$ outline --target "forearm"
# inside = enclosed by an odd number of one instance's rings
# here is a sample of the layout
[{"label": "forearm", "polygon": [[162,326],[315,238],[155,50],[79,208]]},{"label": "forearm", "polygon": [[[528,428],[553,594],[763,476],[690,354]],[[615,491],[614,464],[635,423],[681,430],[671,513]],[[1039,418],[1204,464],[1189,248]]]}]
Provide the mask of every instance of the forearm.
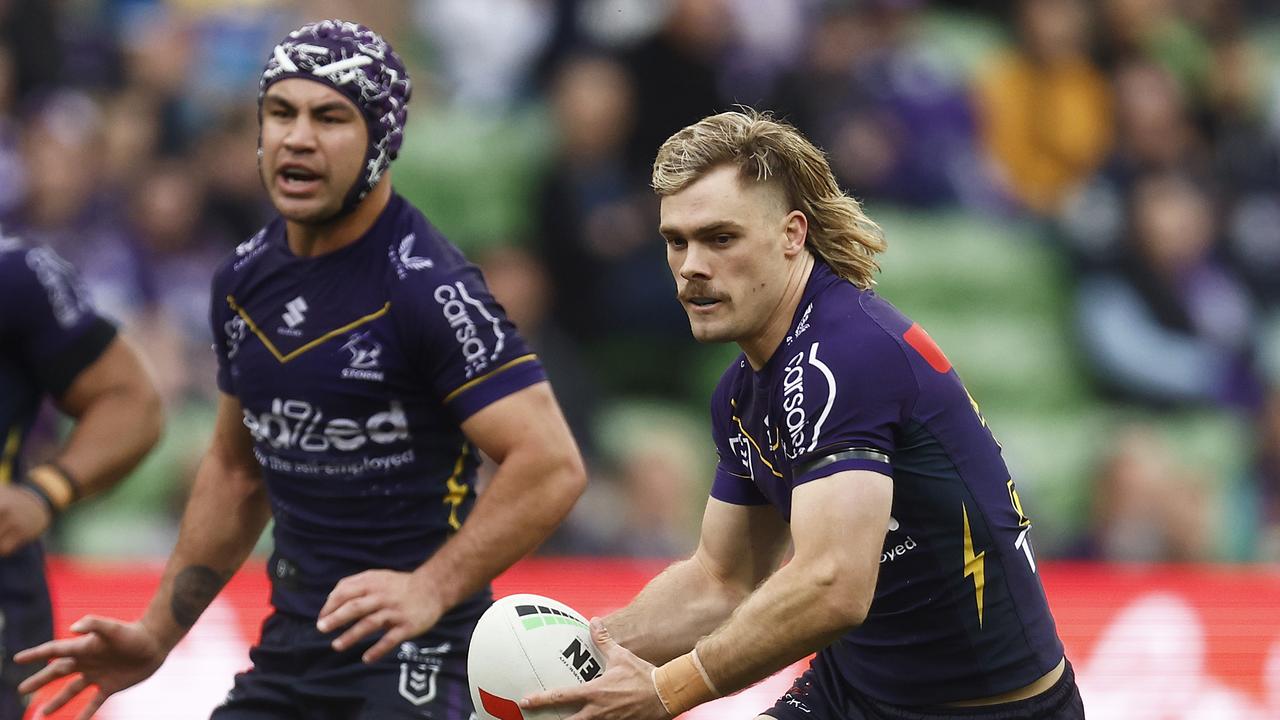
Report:
[{"label": "forearm", "polygon": [[690,651],[698,640],[723,624],[748,594],[749,589],[735,587],[715,577],[696,556],[675,562],[648,583],[627,606],[607,616],[604,621],[612,637],[621,645],[649,663],[659,664]]},{"label": "forearm", "polygon": [[182,522],[177,544],[168,561],[160,585],[142,620],[169,649],[176,645],[252,551],[270,516],[265,490],[257,473],[247,471],[233,472],[223,470],[217,461],[207,456],[202,462]]},{"label": "forearm", "polygon": [[159,398],[152,393],[121,385],[103,393],[79,415],[69,437],[54,460],[77,484],[79,497],[87,497],[110,488],[136,466],[159,439],[163,424],[163,409]]},{"label": "forearm", "polygon": [[585,476],[576,453],[549,456],[536,447],[524,452],[514,452],[505,458],[460,529],[416,571],[424,586],[431,588],[446,610],[483,588],[494,578],[543,542],[568,513],[585,486]]},{"label": "forearm", "polygon": [[793,562],[781,569],[755,591],[734,613],[727,623],[697,644],[699,658],[721,695],[736,692],[825,647],[865,619],[874,586],[876,568],[871,568],[869,581],[860,590],[848,587],[829,568]]}]

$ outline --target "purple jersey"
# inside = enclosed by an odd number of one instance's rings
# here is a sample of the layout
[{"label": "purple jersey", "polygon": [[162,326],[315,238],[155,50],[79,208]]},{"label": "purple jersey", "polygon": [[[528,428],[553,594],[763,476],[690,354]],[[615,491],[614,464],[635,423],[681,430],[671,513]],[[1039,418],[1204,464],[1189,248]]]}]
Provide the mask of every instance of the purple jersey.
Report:
[{"label": "purple jersey", "polygon": [[1031,523],[1024,515],[999,446],[953,368],[924,331],[872,291],[862,291],[817,262],[785,340],[758,373],[741,356],[722,377],[712,399],[713,432],[720,460],[711,494],[719,500],[740,505],[772,504],[790,522],[792,490],[801,484],[847,470],[870,470],[893,478],[893,501],[873,603],[865,622],[821,652],[849,685],[884,702],[906,705],[932,705],[998,694],[1027,685],[1053,668],[1064,655],[1035,566],[1028,538]]},{"label": "purple jersey", "polygon": [[[274,552],[268,567],[273,583],[272,603],[280,611],[315,617],[334,585],[342,578],[374,567],[408,571],[420,565],[462,524],[474,502],[477,453],[459,429],[463,421],[492,402],[545,379],[542,368],[489,293],[478,270],[413,207],[395,194],[368,233],[349,246],[315,258],[297,258],[286,245],[284,221],[278,218],[236,250],[215,275],[211,310],[220,390],[238,398],[262,469],[274,517]],[[487,599],[487,591],[451,611],[443,622],[471,617]]]},{"label": "purple jersey", "polygon": [[[61,397],[80,373],[99,358],[115,337],[115,328],[95,312],[75,270],[48,247],[28,245],[0,234],[0,457],[0,484],[8,484],[23,478],[22,450],[44,396]],[[31,543],[0,559],[0,638],[1,688],[9,686],[25,670],[8,662],[8,654],[52,638],[52,617],[44,575],[43,556],[39,542]]]}]

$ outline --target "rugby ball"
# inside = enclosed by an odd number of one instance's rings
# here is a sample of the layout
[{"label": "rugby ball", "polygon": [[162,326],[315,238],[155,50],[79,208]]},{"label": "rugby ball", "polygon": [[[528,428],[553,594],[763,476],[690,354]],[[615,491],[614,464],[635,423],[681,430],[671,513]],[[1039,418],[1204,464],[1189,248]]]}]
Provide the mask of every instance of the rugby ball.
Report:
[{"label": "rugby ball", "polygon": [[568,707],[524,711],[518,705],[519,699],[544,690],[576,686],[598,677],[604,671],[604,656],[592,643],[587,619],[564,603],[536,594],[517,594],[498,599],[479,619],[470,643],[467,663],[470,689],[477,720],[564,720],[577,709]]}]

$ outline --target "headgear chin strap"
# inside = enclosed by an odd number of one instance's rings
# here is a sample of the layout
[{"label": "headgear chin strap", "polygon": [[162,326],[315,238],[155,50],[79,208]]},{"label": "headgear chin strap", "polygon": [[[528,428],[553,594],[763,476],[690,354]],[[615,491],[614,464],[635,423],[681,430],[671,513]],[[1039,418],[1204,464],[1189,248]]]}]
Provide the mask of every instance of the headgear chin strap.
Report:
[{"label": "headgear chin strap", "polygon": [[[305,78],[328,85],[352,101],[362,111],[368,130],[368,142],[363,171],[347,194],[335,218],[350,213],[378,182],[400,150],[411,91],[411,84],[402,60],[379,34],[360,24],[335,19],[310,23],[292,32],[276,46],[262,73],[258,97],[259,123],[262,118],[263,99],[268,88],[277,81],[293,77]],[[259,138],[259,157],[263,152]]]}]

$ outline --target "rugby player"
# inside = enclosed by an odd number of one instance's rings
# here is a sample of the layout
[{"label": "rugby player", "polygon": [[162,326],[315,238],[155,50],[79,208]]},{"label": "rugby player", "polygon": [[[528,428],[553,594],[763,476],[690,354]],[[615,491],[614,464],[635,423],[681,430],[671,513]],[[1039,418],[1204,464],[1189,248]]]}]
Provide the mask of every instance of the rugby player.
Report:
[{"label": "rugby player", "polygon": [[[111,488],[142,460],[159,438],[163,422],[161,398],[135,350],[117,334],[114,325],[97,314],[74,269],[52,250],[0,234],[0,545],[0,709],[0,720],[21,720],[29,697],[17,688],[31,671],[12,662],[13,652],[52,639],[52,612],[44,571],[44,553],[39,539],[55,517],[75,501]],[[74,429],[50,462],[25,469],[23,461],[24,444],[45,396],[53,398],[60,409],[75,419]]]},{"label": "rugby player", "polygon": [[[886,248],[880,229],[839,188],[821,151],[787,125],[747,110],[711,116],[674,134],[659,150],[651,179],[661,201],[660,226],[678,293],[699,342],[736,341],[743,352],[726,370],[711,399],[712,432],[720,457],[697,548],[692,558],[674,564],[649,583],[628,606],[593,624],[593,634],[608,663],[602,676],[577,688],[533,694],[524,706],[585,705],[570,720],[667,718],[721,695],[735,692],[811,654],[817,655],[788,693],[759,717],[780,720],[1074,719],[1084,717],[1081,701],[1038,576],[1025,513],[995,438],[947,358],[926,333],[872,290],[877,255]],[[794,556],[779,567],[789,545]]]},{"label": "rugby player", "polygon": [[[467,720],[472,712],[465,675],[466,649],[475,621],[491,601],[490,580],[546,538],[586,485],[582,461],[538,361],[491,297],[478,271],[419,212],[393,191],[388,167],[400,147],[411,88],[403,63],[381,36],[358,24],[335,20],[309,24],[289,34],[273,51],[260,81],[260,171],[278,217],[238,248],[214,274],[211,311],[221,397],[212,443],[198,471],[179,537],[158,590],[141,620],[129,623],[87,616],[71,626],[76,637],[50,642],[20,656],[23,661],[52,660],[23,687],[28,692],[60,676],[75,676],[49,702],[50,711],[93,685],[85,718],[111,694],[151,675],[248,555],[270,517],[274,519],[274,551],[268,562],[274,610],[225,703],[212,713],[219,720],[282,718],[423,718]],[[475,488],[479,451],[494,459],[498,467],[482,495]]]}]

